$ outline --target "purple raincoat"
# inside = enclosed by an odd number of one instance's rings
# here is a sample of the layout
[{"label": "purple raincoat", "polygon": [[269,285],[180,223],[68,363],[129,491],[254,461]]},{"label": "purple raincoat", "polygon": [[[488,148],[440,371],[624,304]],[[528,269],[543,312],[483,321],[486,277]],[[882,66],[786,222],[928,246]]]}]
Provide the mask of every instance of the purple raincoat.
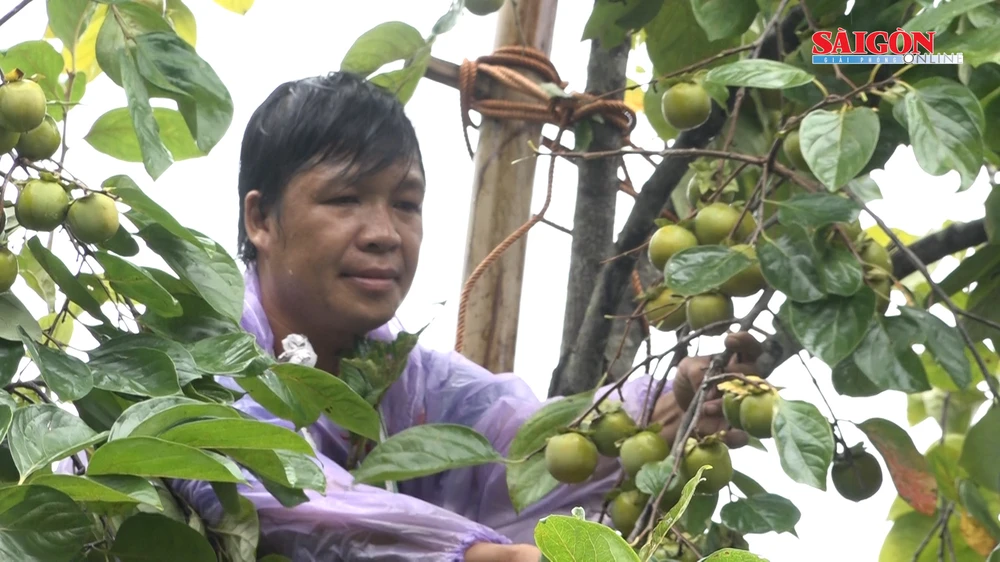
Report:
[{"label": "purple raincoat", "polygon": [[[594,519],[600,514],[604,494],[614,485],[620,469],[617,459],[602,458],[593,478],[578,485],[562,485],[540,501],[516,515],[509,499],[504,464],[493,464],[459,469],[398,483],[398,494],[381,488],[353,483],[351,475],[341,467],[347,460],[348,434],[324,416],[306,429],[317,446],[316,453],[327,480],[326,494],[306,491],[309,501],[292,508],[283,507],[250,473],[244,473],[251,485],[240,485],[240,492],[257,507],[261,529],[261,552],[281,554],[296,562],[424,560],[428,561],[461,562],[466,548],[477,542],[534,544],[533,531],[539,519],[551,514],[566,514],[579,505]],[[483,434],[504,456],[520,426],[547,402],[540,401],[524,381],[512,374],[493,374],[457,353],[435,351],[417,345],[411,352],[406,369],[396,383],[385,393],[381,408],[389,436],[421,423],[465,424]],[[274,338],[259,299],[259,284],[252,266],[245,275],[246,286],[242,327],[254,335],[262,348],[273,353]],[[209,524],[222,516],[223,509],[209,483],[177,480],[172,485]],[[640,415],[650,380],[638,376],[623,386],[624,406],[635,419]],[[233,406],[258,419],[295,430],[293,424],[271,414],[247,395]],[[400,329],[390,323],[368,334],[376,340],[393,339]],[[219,383],[232,385],[231,379],[220,379]]]}]

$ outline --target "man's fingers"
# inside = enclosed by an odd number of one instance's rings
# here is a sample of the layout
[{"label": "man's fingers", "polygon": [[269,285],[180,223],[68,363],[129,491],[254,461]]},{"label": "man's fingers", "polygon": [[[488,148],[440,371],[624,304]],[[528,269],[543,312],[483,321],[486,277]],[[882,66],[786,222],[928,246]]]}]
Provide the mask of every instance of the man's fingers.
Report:
[{"label": "man's fingers", "polygon": [[749,363],[754,363],[763,351],[761,344],[747,331],[730,334],[725,339],[725,347],[733,352],[740,362]]},{"label": "man's fingers", "polygon": [[749,444],[749,436],[745,431],[733,429],[729,429],[726,433],[724,440],[727,446],[731,449],[736,449],[745,446]]},{"label": "man's fingers", "polygon": [[722,414],[722,399],[713,399],[705,402],[703,406],[703,414],[709,416],[718,416]]}]

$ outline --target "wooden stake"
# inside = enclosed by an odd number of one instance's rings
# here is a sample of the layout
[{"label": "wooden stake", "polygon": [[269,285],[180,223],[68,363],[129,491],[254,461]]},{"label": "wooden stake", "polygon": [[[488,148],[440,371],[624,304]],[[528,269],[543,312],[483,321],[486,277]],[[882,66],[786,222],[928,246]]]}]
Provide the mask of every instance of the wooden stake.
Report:
[{"label": "wooden stake", "polygon": [[[463,280],[467,279],[479,263],[510,234],[529,219],[536,166],[528,143],[541,144],[541,126],[518,121],[500,121],[484,117],[479,130],[479,141],[475,156],[472,200]],[[508,249],[477,281],[470,295],[465,325],[463,355],[494,373],[513,371],[527,236]],[[495,46],[527,45],[550,55],[558,0],[509,0],[499,13]],[[493,86],[492,96],[516,101],[521,96],[500,86]]]}]

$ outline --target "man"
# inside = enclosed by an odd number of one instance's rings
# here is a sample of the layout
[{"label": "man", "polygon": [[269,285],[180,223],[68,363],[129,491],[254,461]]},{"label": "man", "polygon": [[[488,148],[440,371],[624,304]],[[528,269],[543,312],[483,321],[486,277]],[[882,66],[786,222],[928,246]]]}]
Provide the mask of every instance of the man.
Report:
[{"label": "man", "polygon": [[[316,353],[316,367],[336,376],[339,358],[361,337],[392,339],[400,329],[392,321],[411,285],[417,266],[423,230],[421,213],[426,185],[417,136],[395,96],[357,77],[338,73],[280,85],[251,117],[244,136],[239,177],[240,215],[239,228],[240,255],[247,265],[243,327],[256,336],[261,347],[277,355],[283,351],[281,342],[292,333],[306,336]],[[541,517],[583,506],[591,516],[599,513],[604,495],[620,473],[617,459],[603,458],[592,480],[573,486],[563,486],[518,515],[510,505],[503,464],[472,467],[398,483],[398,491],[354,484],[344,467],[348,456],[348,434],[324,418],[309,428],[327,481],[326,494],[309,493],[310,502],[286,509],[256,480],[240,491],[256,505],[261,522],[261,552],[282,554],[297,562],[342,560],[511,561],[538,561],[540,553],[533,543],[533,529]],[[512,374],[492,374],[458,354],[416,347],[403,374],[384,396],[380,410],[389,436],[417,424],[445,422],[468,425],[484,435],[504,454],[521,424],[543,405],[524,382]],[[686,361],[673,386],[658,402],[653,420],[663,423],[670,440],[700,381],[705,359]],[[210,522],[223,511],[209,484],[179,481],[176,489]],[[635,379],[624,386],[624,407],[635,417],[640,416],[649,379]],[[725,427],[718,399],[707,405],[700,430],[712,433]],[[235,406],[259,419],[293,428],[246,396]],[[760,349],[748,334],[730,339],[750,363]],[[729,436],[735,446],[745,443],[745,435],[735,431]],[[747,365],[733,365],[746,373]]]}]

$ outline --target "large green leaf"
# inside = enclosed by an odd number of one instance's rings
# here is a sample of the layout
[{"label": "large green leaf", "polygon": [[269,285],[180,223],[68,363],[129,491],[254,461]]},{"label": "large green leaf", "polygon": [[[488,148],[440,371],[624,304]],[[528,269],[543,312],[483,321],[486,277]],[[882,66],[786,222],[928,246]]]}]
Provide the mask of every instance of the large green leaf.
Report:
[{"label": "large green leaf", "polygon": [[751,266],[754,262],[743,253],[720,245],[704,245],[685,249],[671,256],[664,268],[665,281],[668,287],[676,293],[686,296],[700,294],[719,287],[736,274]]},{"label": "large green leaf", "polygon": [[975,95],[964,85],[944,77],[931,77],[916,83],[907,93],[903,103],[897,104],[894,114],[908,129],[917,162],[924,171],[937,177],[953,170],[958,171],[961,177],[960,189],[971,187],[982,167],[985,120],[983,109]]},{"label": "large green leaf", "polygon": [[[4,53],[0,55],[0,66],[5,74],[9,74],[15,69],[21,70],[26,77],[38,76],[38,83],[45,94],[47,100],[64,100],[64,89],[59,80],[64,64],[63,56],[46,40],[32,40],[20,42],[12,46]],[[57,104],[49,104],[46,111],[55,119],[62,119],[62,107]]]},{"label": "large green leaf", "polygon": [[252,364],[262,361],[269,361],[269,356],[262,354],[256,343],[255,336],[246,332],[238,332],[204,339],[191,346],[190,351],[199,368],[206,373],[224,375],[236,375],[244,373]]},{"label": "large green leaf", "polygon": [[720,66],[709,71],[704,80],[728,86],[742,86],[756,88],[779,89],[792,88],[810,83],[814,78],[811,74],[801,69],[785,63],[764,59],[745,59]]},{"label": "large green leaf", "polygon": [[24,486],[13,486],[0,489],[0,552],[6,560],[21,562],[70,562],[83,547],[86,540],[92,536],[92,521],[71,498],[62,492],[48,487],[28,485]]},{"label": "large green leaf", "polygon": [[137,436],[155,437],[181,423],[199,419],[241,419],[242,415],[239,411],[229,406],[202,402],[182,396],[168,396],[141,401],[127,408],[116,420],[109,433],[109,441]]},{"label": "large green leaf", "polygon": [[986,412],[984,416],[969,429],[964,444],[960,464],[974,480],[986,488],[995,492],[1000,492],[1000,409],[993,404]]},{"label": "large green leaf", "polygon": [[251,501],[243,497],[237,495],[236,500],[240,509],[238,513],[224,512],[219,520],[208,527],[209,531],[218,537],[220,544],[220,549],[230,562],[257,562],[256,554],[260,531],[259,519],[256,508]]},{"label": "large green leaf", "polygon": [[960,35],[952,35],[934,46],[943,52],[958,53],[963,53],[963,63],[976,67],[989,64],[1000,64],[1000,49],[997,44],[995,36],[996,29],[992,27],[967,30]]},{"label": "large green leaf", "polygon": [[223,453],[258,476],[269,480],[279,485],[294,489],[312,489],[324,494],[326,487],[326,477],[315,461],[308,455],[281,450],[243,449],[220,449],[219,452]]},{"label": "large green leaf", "polygon": [[146,243],[149,248],[155,252],[183,279],[191,283],[201,296],[218,312],[235,321],[239,321],[243,311],[243,278],[235,263],[217,243],[213,249],[207,245],[197,246],[177,236],[159,224],[150,224],[141,229],[138,234]]},{"label": "large green leaf", "polygon": [[20,342],[19,328],[23,328],[28,335],[37,340],[42,339],[42,330],[37,321],[18,298],[11,292],[0,293],[0,339],[16,342]]},{"label": "large green leaf", "polygon": [[959,390],[967,388],[972,381],[971,365],[965,353],[965,345],[957,329],[947,325],[943,320],[926,310],[908,306],[900,307],[901,315],[917,324],[924,337],[921,342],[926,346],[930,353],[942,366]]},{"label": "large green leaf", "polygon": [[141,190],[139,186],[129,177],[125,175],[116,175],[105,180],[102,185],[107,190],[118,197],[135,212],[138,212],[179,238],[196,246],[200,247],[201,243],[192,231],[182,226],[168,211],[164,209]]},{"label": "large green leaf", "polygon": [[[648,55],[659,75],[669,74],[694,63],[704,60],[724,49],[738,44],[738,37],[732,37],[711,42],[697,22],[692,9],[690,0],[665,0],[662,7],[657,14],[644,28],[646,32],[646,46]],[[718,61],[706,65],[707,69],[722,63]]]},{"label": "large green leaf", "polygon": [[[11,382],[16,374],[19,365],[25,354],[24,346],[20,340],[12,341],[0,338],[0,386],[5,386]],[[0,310],[2,310],[2,301],[0,301]],[[19,331],[19,327],[14,329]]]},{"label": "large green leaf", "polygon": [[942,2],[937,6],[925,4],[925,9],[908,21],[902,28],[907,31],[935,31],[939,33],[945,30],[953,19],[981,5],[989,4],[992,0],[950,0],[946,2]]},{"label": "large green leaf", "polygon": [[506,481],[509,495],[514,509],[518,512],[541,499],[558,486],[559,482],[552,477],[545,468],[544,456],[539,454],[548,439],[558,433],[559,429],[569,424],[593,404],[594,391],[587,391],[579,394],[554,400],[533,413],[520,427],[512,440],[507,456],[513,460],[519,460],[532,455],[527,461],[507,465]]},{"label": "large green leaf", "polygon": [[63,400],[71,401],[81,398],[90,392],[93,387],[94,379],[91,371],[87,364],[77,358],[57,349],[53,349],[45,345],[39,345],[21,328],[21,339],[28,352],[28,355],[38,368],[41,376],[49,387],[53,391]]},{"label": "large green leaf", "polygon": [[54,35],[59,39],[70,53],[74,53],[77,42],[85,30],[96,5],[88,0],[47,0],[46,4],[49,27]]},{"label": "large green leaf", "polygon": [[857,425],[862,430],[884,459],[899,495],[918,512],[929,515],[935,513],[937,498],[937,485],[926,459],[915,447],[909,435],[901,428],[892,422],[881,418],[872,418]]},{"label": "large green leaf", "polygon": [[805,303],[821,300],[824,296],[823,282],[817,266],[818,256],[807,235],[799,229],[790,229],[775,238],[762,236],[757,244],[756,251],[762,274],[769,285],[786,295],[789,300]]},{"label": "large green leaf", "polygon": [[148,480],[134,476],[78,476],[67,474],[39,474],[30,480],[31,485],[45,486],[56,489],[66,494],[75,501],[87,504],[90,509],[98,509],[102,506],[108,505],[129,506],[143,503],[162,510],[162,505],[156,490]]},{"label": "large green leaf", "polygon": [[896,390],[904,392],[921,392],[931,389],[918,356],[907,346],[900,346],[891,337],[882,321],[871,322],[869,329],[854,352],[852,357],[859,370],[881,390]]},{"label": "large green leaf", "polygon": [[118,52],[118,63],[121,74],[122,84],[126,94],[127,106],[145,169],[152,179],[156,180],[170,167],[174,160],[163,139],[150,102],[150,94],[141,74],[138,57],[142,56],[134,49],[126,48]]},{"label": "large green leaf", "polygon": [[163,316],[178,316],[183,312],[176,298],[160,285],[144,270],[123,259],[102,251],[96,253],[95,257],[105,271],[105,277],[115,291],[120,294],[143,304]]},{"label": "large green leaf", "polygon": [[191,353],[181,344],[175,341],[149,333],[127,333],[114,337],[103,343],[101,347],[91,352],[91,360],[112,352],[126,354],[135,349],[152,349],[166,354],[170,359],[182,385],[200,377],[205,374],[199,370]]},{"label": "large green leaf", "polygon": [[67,457],[104,440],[107,434],[96,432],[78,417],[53,404],[37,404],[20,408],[14,411],[8,438],[13,459],[21,477],[22,482],[34,472],[56,461]]},{"label": "large green leaf", "polygon": [[785,201],[772,201],[778,208],[777,214],[779,222],[786,225],[796,226],[805,229],[818,228],[835,223],[850,223],[858,219],[860,212],[860,208],[853,200],[835,195],[823,193],[803,193],[794,195]]},{"label": "large green leaf", "polygon": [[95,318],[109,324],[111,323],[100,309],[100,305],[81,283],[79,279],[71,273],[61,260],[43,245],[37,236],[33,236],[26,243],[35,258],[51,277],[68,299],[77,304]]},{"label": "large green leaf", "polygon": [[399,21],[392,21],[380,24],[358,37],[345,55],[341,63],[341,70],[366,77],[385,65],[398,60],[405,60],[410,58],[427,44],[420,32],[410,25]]},{"label": "large green leaf", "polygon": [[[133,125],[128,107],[109,110],[95,121],[84,139],[98,151],[126,162],[143,162],[143,152],[140,140]],[[172,161],[180,161],[206,155],[197,146],[181,113],[172,109],[160,107],[153,107],[152,114],[159,136],[171,156]]]},{"label": "large green leaf", "polygon": [[312,448],[302,436],[281,426],[260,421],[245,419],[221,419],[191,421],[168,429],[157,435],[161,439],[199,448],[216,449],[226,448],[278,450],[284,450],[306,454],[313,454]]},{"label": "large green leaf", "polygon": [[[938,514],[928,515],[910,511],[896,518],[882,545],[877,562],[895,562],[900,560],[922,562],[936,562],[940,561],[941,537],[937,524],[939,518]],[[949,518],[948,529],[951,535],[951,542],[956,555],[954,559],[959,562],[983,562],[985,557],[971,548],[962,536],[960,517],[956,515]],[[918,558],[914,558],[914,554],[922,544],[923,550]],[[951,560],[950,549],[945,548],[945,560]]]},{"label": "large green leaf", "polygon": [[55,310],[57,293],[55,283],[31,252],[29,246],[23,245],[17,257],[19,272],[21,276],[32,290],[42,298],[49,307],[49,310]]},{"label": "large green leaf", "polygon": [[708,39],[712,41],[740,35],[746,32],[757,15],[758,9],[755,3],[742,0],[692,0],[692,6],[695,17],[698,23],[705,32]]},{"label": "large green leaf", "polygon": [[621,2],[614,0],[597,0],[584,28],[581,40],[596,39],[604,50],[609,50],[620,45],[624,42],[630,30],[640,28],[654,18],[663,6],[663,0],[640,0],[633,2]]},{"label": "large green leaf", "polygon": [[111,391],[128,393],[151,397],[172,395],[180,392],[180,386],[175,366],[169,355],[156,349],[140,347],[102,351],[92,356],[89,365],[94,375],[94,385],[98,388]]},{"label": "large green leaf", "polygon": [[120,54],[127,50],[126,37],[131,38],[157,31],[172,32],[171,26],[163,16],[162,11],[158,11],[152,5],[135,2],[113,2],[96,38],[95,53],[96,59],[101,69],[116,85],[123,86]]},{"label": "large green leaf", "polygon": [[880,134],[880,123],[878,115],[870,107],[857,107],[849,109],[832,111],[820,109],[809,113],[800,125],[800,139],[802,154],[813,173],[830,191],[837,191],[858,175],[866,166],[873,156]]},{"label": "large green leaf", "polygon": [[449,470],[495,462],[502,462],[503,458],[484,436],[467,426],[452,424],[427,424],[410,427],[390,437],[375,447],[352,474],[358,483],[376,483],[386,481],[408,480]]},{"label": "large green leaf", "polygon": [[640,552],[643,559],[648,560],[651,555],[666,538],[669,531],[685,512],[692,501],[698,486],[703,480],[702,476],[705,471],[714,468],[709,465],[702,465],[698,470],[684,485],[680,499],[661,519],[654,528],[652,533],[647,543]]},{"label": "large green leaf", "polygon": [[778,403],[772,426],[773,437],[778,450],[781,467],[792,480],[825,491],[828,471],[833,459],[835,445],[830,424],[814,404],[803,401],[780,399]]},{"label": "large green leaf", "polygon": [[864,283],[864,272],[861,264],[850,249],[843,245],[837,244],[830,244],[822,249],[819,269],[824,291],[829,294],[849,297],[854,295],[861,290]]},{"label": "large green leaf", "polygon": [[624,539],[608,526],[574,517],[561,515],[552,515],[543,518],[536,524],[534,535],[535,542],[545,559],[551,562],[563,562],[609,560],[624,562],[639,562],[640,558]]},{"label": "large green leaf", "polygon": [[321,413],[326,413],[330,420],[348,430],[376,441],[380,438],[380,423],[378,414],[371,405],[340,379],[318,369],[290,363],[285,363],[273,366],[270,371],[258,377],[241,378],[236,381],[257,401],[266,409],[277,416],[293,422],[298,427],[308,426],[315,422]]},{"label": "large green leaf", "polygon": [[875,296],[873,291],[866,288],[849,297],[831,295],[822,300],[807,303],[791,301],[786,301],[787,316],[790,328],[804,348],[821,359],[829,365],[834,365],[850,355],[864,339],[875,313]]},{"label": "large green leaf", "polygon": [[152,437],[131,437],[108,442],[98,449],[91,458],[87,471],[87,475],[131,475],[149,477],[171,478],[223,482],[246,483],[245,479],[237,466],[225,457],[184,445],[167,441]]},{"label": "large green leaf", "polygon": [[776,494],[762,493],[743,499],[739,499],[724,506],[719,514],[724,525],[742,534],[760,534],[772,532],[780,533],[789,532],[795,534],[795,526],[801,516],[799,509],[789,500]]},{"label": "large green leaf", "polygon": [[188,525],[174,520],[164,515],[152,513],[138,513],[125,520],[119,528],[110,552],[121,562],[176,562],[182,560],[189,562],[216,562],[217,558],[213,547],[202,534]]}]

